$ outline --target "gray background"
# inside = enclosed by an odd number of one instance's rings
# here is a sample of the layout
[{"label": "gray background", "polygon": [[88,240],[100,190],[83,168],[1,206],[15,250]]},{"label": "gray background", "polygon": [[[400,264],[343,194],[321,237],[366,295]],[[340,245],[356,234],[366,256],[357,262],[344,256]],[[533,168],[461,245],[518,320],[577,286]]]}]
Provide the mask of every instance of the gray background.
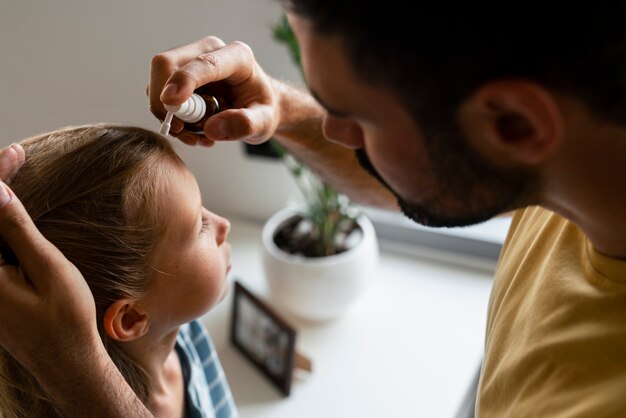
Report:
[{"label": "gray background", "polygon": [[[0,145],[4,146],[35,134],[69,125],[97,122],[127,123],[158,130],[160,123],[149,113],[145,89],[148,82],[150,59],[158,52],[189,43],[207,35],[217,35],[226,42],[240,40],[249,43],[262,66],[269,74],[302,86],[301,79],[284,46],[271,38],[271,29],[282,13],[279,3],[273,0],[130,0],[85,1],[78,0],[38,1],[0,0],[0,128]],[[211,149],[187,146],[177,142],[177,148],[198,179],[206,206],[218,214],[264,220],[298,193],[293,181],[281,163],[246,156],[241,143],[221,143]]]}]

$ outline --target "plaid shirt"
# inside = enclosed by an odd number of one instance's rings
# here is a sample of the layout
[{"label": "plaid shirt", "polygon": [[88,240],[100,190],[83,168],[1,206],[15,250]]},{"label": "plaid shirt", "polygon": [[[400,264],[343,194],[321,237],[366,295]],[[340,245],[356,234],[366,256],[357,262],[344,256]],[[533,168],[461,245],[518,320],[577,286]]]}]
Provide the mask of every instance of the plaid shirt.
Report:
[{"label": "plaid shirt", "polygon": [[230,389],[213,343],[205,327],[199,321],[195,320],[180,327],[175,347],[181,363],[186,389],[186,417],[193,418],[236,418],[238,415]]}]

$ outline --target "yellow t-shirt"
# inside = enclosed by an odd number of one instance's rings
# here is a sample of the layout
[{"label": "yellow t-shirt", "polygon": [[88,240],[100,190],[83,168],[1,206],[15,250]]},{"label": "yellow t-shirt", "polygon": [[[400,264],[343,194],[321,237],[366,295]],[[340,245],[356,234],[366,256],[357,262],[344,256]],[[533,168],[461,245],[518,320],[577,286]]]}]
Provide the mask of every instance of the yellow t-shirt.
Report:
[{"label": "yellow t-shirt", "polygon": [[476,417],[626,417],[626,261],[608,257],[598,253],[578,227],[560,216],[539,207],[530,207],[515,214],[500,259],[491,295],[487,322],[485,356],[481,375],[476,408]]}]

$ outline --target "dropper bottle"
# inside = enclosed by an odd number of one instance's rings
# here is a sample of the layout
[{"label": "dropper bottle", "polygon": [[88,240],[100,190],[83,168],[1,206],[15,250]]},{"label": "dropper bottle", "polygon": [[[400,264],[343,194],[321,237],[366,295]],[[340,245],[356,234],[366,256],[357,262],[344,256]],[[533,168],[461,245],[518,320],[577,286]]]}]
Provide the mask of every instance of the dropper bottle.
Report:
[{"label": "dropper bottle", "polygon": [[204,123],[208,118],[226,108],[226,102],[211,95],[193,93],[183,104],[175,106],[164,104],[167,113],[166,117],[161,126],[160,131],[161,135],[168,135],[171,127],[171,122],[174,116],[186,123],[184,125],[186,130],[196,134],[203,134]]}]

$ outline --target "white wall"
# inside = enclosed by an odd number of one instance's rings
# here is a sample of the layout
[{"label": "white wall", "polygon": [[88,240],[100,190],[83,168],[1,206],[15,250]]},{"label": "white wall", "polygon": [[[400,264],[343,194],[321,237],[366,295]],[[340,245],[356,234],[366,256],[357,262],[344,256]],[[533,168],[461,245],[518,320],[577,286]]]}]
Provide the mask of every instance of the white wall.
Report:
[{"label": "white wall", "polygon": [[[35,134],[69,125],[97,122],[129,123],[157,130],[160,124],[149,112],[145,90],[148,80],[150,59],[158,52],[194,41],[206,35],[217,35],[227,42],[239,39],[249,44],[264,69],[271,75],[301,84],[298,73],[284,46],[272,40],[271,27],[279,18],[281,10],[277,0],[110,0],[103,1],[67,0],[43,1],[15,0],[0,0],[0,145],[4,146]],[[263,220],[285,203],[288,197],[296,193],[293,181],[280,162],[252,159],[244,154],[242,145],[238,143],[222,143],[210,149],[184,146],[181,142],[177,147],[199,181],[207,208],[227,216],[236,215]]]}]

